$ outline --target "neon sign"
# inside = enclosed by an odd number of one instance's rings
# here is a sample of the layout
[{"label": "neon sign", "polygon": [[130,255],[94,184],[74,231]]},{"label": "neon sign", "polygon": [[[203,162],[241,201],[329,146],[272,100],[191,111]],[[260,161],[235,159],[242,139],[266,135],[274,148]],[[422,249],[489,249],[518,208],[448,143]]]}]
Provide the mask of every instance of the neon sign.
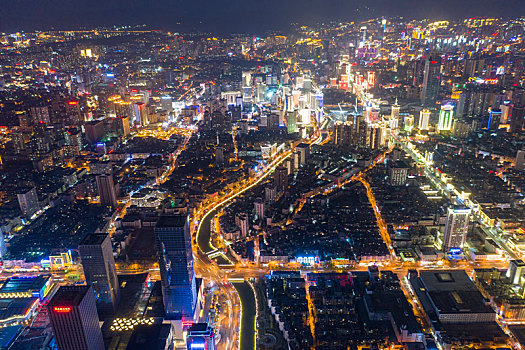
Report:
[{"label": "neon sign", "polygon": [[71,307],[55,307],[52,309],[56,312],[61,313],[69,313],[71,311]]}]

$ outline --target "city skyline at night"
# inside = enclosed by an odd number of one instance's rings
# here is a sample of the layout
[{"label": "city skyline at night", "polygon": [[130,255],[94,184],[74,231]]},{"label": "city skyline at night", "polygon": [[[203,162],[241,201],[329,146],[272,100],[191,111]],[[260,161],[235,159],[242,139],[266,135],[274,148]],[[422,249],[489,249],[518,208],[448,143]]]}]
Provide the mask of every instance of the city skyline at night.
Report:
[{"label": "city skyline at night", "polygon": [[486,349],[521,350],[525,345],[525,10],[523,2],[512,0],[503,6],[492,1],[399,1],[391,2],[238,0],[222,3],[210,1],[51,1],[32,3],[22,0],[0,5],[0,348],[58,350],[118,349],[227,350],[431,349],[435,350]]}]

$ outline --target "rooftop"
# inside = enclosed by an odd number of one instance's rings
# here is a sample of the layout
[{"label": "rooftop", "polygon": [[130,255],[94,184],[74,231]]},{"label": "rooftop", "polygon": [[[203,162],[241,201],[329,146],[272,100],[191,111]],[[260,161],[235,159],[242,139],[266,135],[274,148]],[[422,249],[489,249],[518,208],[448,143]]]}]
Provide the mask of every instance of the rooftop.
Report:
[{"label": "rooftop", "polygon": [[61,286],[60,288],[53,297],[49,304],[50,307],[55,306],[61,306],[65,305],[70,306],[78,306],[81,302],[86,294],[92,287],[86,286]]},{"label": "rooftop", "polygon": [[94,233],[86,236],[80,243],[80,245],[101,245],[104,241],[108,235],[107,233]]},{"label": "rooftop", "polygon": [[187,216],[183,215],[162,215],[157,222],[156,226],[157,228],[178,227],[184,227],[184,224],[185,226],[187,220]]},{"label": "rooftop", "polygon": [[452,291],[474,291],[478,292],[477,288],[464,270],[444,270],[436,271],[424,270],[419,272],[419,275],[425,286],[429,292]]},{"label": "rooftop", "polygon": [[39,291],[46,283],[50,277],[46,275],[46,276],[39,275],[37,276],[19,276],[10,278],[0,289],[0,293],[17,293],[24,292]]}]

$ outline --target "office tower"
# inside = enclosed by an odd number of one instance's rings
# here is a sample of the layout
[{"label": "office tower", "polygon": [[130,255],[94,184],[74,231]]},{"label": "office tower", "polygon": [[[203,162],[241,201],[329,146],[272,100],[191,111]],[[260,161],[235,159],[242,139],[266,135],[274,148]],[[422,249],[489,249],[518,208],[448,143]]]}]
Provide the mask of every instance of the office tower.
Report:
[{"label": "office tower", "polygon": [[360,38],[359,47],[363,47],[365,42],[366,42],[367,36],[367,28],[366,26],[362,26],[360,29]]},{"label": "office tower", "polygon": [[438,131],[450,131],[452,128],[453,124],[454,106],[450,105],[451,104],[441,105],[440,115],[439,113]]},{"label": "office tower", "polygon": [[514,168],[521,171],[525,170],[525,151],[523,150],[519,150],[516,155],[515,163]]},{"label": "office tower", "polygon": [[423,83],[421,94],[421,103],[424,107],[428,108],[432,108],[435,106],[438,95],[440,83],[440,70],[441,66],[439,57],[434,58],[432,57],[428,57],[425,62],[424,70]]},{"label": "office tower", "polygon": [[162,215],[154,228],[156,245],[159,258],[159,265],[166,318],[171,319],[180,319],[193,320],[197,299],[197,295],[191,239],[189,228],[189,222],[187,216],[181,215]]},{"label": "office tower", "polygon": [[419,130],[428,130],[429,128],[430,115],[430,111],[428,109],[424,109],[420,111],[420,115],[419,124],[418,126]]},{"label": "office tower", "polygon": [[82,134],[80,130],[81,129],[71,128],[72,129],[67,129],[64,133],[64,138],[66,142],[67,145],[72,147],[77,153],[78,154],[83,147],[82,138]]},{"label": "office tower", "polygon": [[300,164],[301,157],[301,153],[299,151],[295,151],[293,154],[293,165],[294,169],[298,169],[300,167],[301,163]]},{"label": "office tower", "polygon": [[448,214],[444,232],[443,245],[443,251],[446,253],[456,253],[463,249],[468,231],[468,228],[471,209],[462,205],[454,205],[448,209]]},{"label": "office tower", "polygon": [[397,99],[396,98],[396,102],[391,108],[391,114],[390,118],[394,120],[398,120],[399,118],[400,111],[400,107],[397,103]]},{"label": "office tower", "polygon": [[280,165],[275,169],[274,174],[274,181],[279,191],[280,190],[285,190],[287,187],[288,183],[288,179],[287,170],[284,166]]},{"label": "office tower", "polygon": [[61,286],[48,304],[48,309],[57,345],[59,350],[103,350],[105,349],[96,309],[96,304],[93,289],[89,286]]},{"label": "office tower", "polygon": [[33,125],[40,124],[50,124],[49,106],[43,106],[41,107],[31,107],[30,110],[30,114],[32,122]]},{"label": "office tower", "polygon": [[174,110],[173,109],[172,97],[168,96],[162,96],[160,100],[162,108],[163,109],[169,113],[170,113]]},{"label": "office tower", "polygon": [[187,350],[193,350],[197,349],[208,350],[215,350],[215,339],[214,332],[213,328],[206,323],[196,323],[191,326],[188,330],[187,336],[186,338]]},{"label": "office tower", "polygon": [[88,143],[92,144],[101,140],[104,136],[104,121],[102,120],[93,120],[95,121],[91,121],[84,124],[84,128],[86,137]]},{"label": "office tower", "polygon": [[35,188],[25,188],[19,190],[17,194],[19,205],[23,215],[27,217],[31,217],[34,214],[40,209],[38,199],[37,193]]},{"label": "office tower", "polygon": [[414,124],[414,116],[412,115],[406,115],[404,119],[404,130],[409,133],[413,130]]},{"label": "office tower", "polygon": [[142,126],[149,124],[148,106],[144,103],[142,102],[138,102],[133,105],[134,117],[135,124],[138,124]]},{"label": "office tower", "polygon": [[0,258],[3,258],[7,252],[7,248],[6,244],[4,240],[4,235],[1,228],[0,229]]},{"label": "office tower", "polygon": [[243,71],[242,74],[242,87],[247,87],[251,86],[252,82],[252,72],[250,71]]},{"label": "office tower", "polygon": [[257,198],[254,202],[254,204],[255,214],[258,219],[264,219],[265,217],[265,204],[262,198]]},{"label": "office tower", "polygon": [[108,206],[115,208],[117,207],[117,197],[113,179],[113,176],[110,174],[102,174],[97,176],[96,177],[97,187],[101,205]]},{"label": "office tower", "polygon": [[297,131],[297,111],[292,111],[294,112],[287,112],[286,115],[286,120],[287,130],[289,134],[298,132]]},{"label": "office tower", "polygon": [[130,130],[129,117],[127,116],[118,116],[116,120],[117,120],[117,130],[118,132],[121,136],[126,137],[130,134]]},{"label": "office tower", "polygon": [[97,299],[97,307],[100,313],[110,313],[116,310],[120,297],[120,289],[118,281],[110,236],[106,233],[94,233],[86,236],[81,242],[79,246],[79,254],[81,258],[82,264],[87,285],[93,286]]},{"label": "office tower", "polygon": [[389,184],[392,186],[405,186],[407,179],[409,166],[403,161],[399,160],[389,164]]},{"label": "office tower", "polygon": [[510,107],[510,106],[506,109],[511,109],[509,118],[510,120],[510,132],[512,133],[516,133],[521,134],[525,125],[525,106],[516,106]]},{"label": "office tower", "polygon": [[78,125],[81,119],[80,105],[79,104],[78,100],[70,100],[65,102],[65,112],[67,116],[66,123],[66,125],[74,126]]},{"label": "office tower", "polygon": [[470,132],[471,127],[471,123],[464,120],[454,120],[452,133],[455,138],[462,139],[467,138]]},{"label": "office tower", "polygon": [[289,158],[285,160],[285,166],[287,169],[287,174],[290,175],[293,173],[293,160]]},{"label": "office tower", "polygon": [[265,201],[268,203],[273,203],[277,198],[277,187],[274,185],[272,184],[265,187]]},{"label": "office tower", "polygon": [[300,161],[301,165],[305,164],[309,159],[310,155],[310,145],[306,143],[302,143],[296,146],[296,151],[300,152]]},{"label": "office tower", "polygon": [[215,161],[217,165],[225,163],[224,162],[224,151],[225,151],[224,147],[218,146],[215,149]]},{"label": "office tower", "polygon": [[235,222],[237,226],[241,231],[241,235],[243,238],[247,237],[249,230],[249,225],[248,216],[244,213],[239,213],[235,218]]},{"label": "office tower", "polygon": [[525,272],[525,263],[521,260],[510,260],[509,265],[507,270],[506,275],[509,279],[510,283],[514,284],[523,285],[524,282],[522,277],[524,276]]}]

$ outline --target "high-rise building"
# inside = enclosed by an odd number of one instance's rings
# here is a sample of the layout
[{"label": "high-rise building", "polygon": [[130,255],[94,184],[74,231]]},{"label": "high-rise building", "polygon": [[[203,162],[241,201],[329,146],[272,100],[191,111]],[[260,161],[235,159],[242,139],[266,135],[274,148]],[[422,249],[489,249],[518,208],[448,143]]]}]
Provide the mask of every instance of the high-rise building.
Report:
[{"label": "high-rise building", "polygon": [[413,130],[414,126],[414,116],[412,115],[408,115],[404,117],[404,130],[409,133]]},{"label": "high-rise building", "polygon": [[469,224],[469,220],[471,212],[471,208],[461,205],[454,205],[448,208],[448,212],[443,241],[443,251],[446,253],[454,253],[459,252],[463,249],[468,231]]},{"label": "high-rise building", "polygon": [[6,243],[4,240],[4,235],[1,228],[0,229],[0,258],[3,258],[7,252],[7,248]]},{"label": "high-rise building", "polygon": [[389,170],[389,184],[392,186],[402,186],[406,184],[408,173],[409,166],[403,161],[400,160],[390,163],[388,168]]},{"label": "high-rise building", "polygon": [[25,188],[18,191],[17,196],[20,208],[24,216],[29,217],[36,213],[40,209],[39,204],[37,193],[35,188]]},{"label": "high-rise building", "polygon": [[104,121],[102,120],[94,120],[84,124],[84,128],[86,137],[88,143],[92,144],[101,140],[104,136]]},{"label": "high-rise building", "polygon": [[105,350],[103,339],[96,308],[96,303],[93,290],[90,286],[61,286],[48,304],[48,309],[57,345],[59,350]]},{"label": "high-rise building", "polygon": [[289,134],[298,132],[297,131],[297,116],[298,112],[296,111],[294,111],[286,113],[286,120],[287,130]]},{"label": "high-rise building", "polygon": [[288,185],[288,179],[287,170],[284,166],[280,165],[275,169],[274,174],[274,181],[279,191],[280,189],[281,191],[286,189]]},{"label": "high-rise building", "polygon": [[265,217],[265,204],[262,198],[257,198],[254,202],[255,215],[256,215],[258,219],[264,219]]},{"label": "high-rise building", "polygon": [[117,127],[118,133],[122,135],[123,137],[127,137],[130,133],[130,129],[129,118],[128,116],[118,116],[116,120],[117,120]]},{"label": "high-rise building", "polygon": [[277,198],[277,187],[273,184],[272,184],[265,187],[265,201],[268,203],[273,203]]},{"label": "high-rise building", "polygon": [[165,312],[167,319],[182,319],[193,320],[197,301],[197,293],[192,248],[189,224],[187,216],[181,215],[162,215],[154,228],[156,245],[159,258],[159,264]]},{"label": "high-rise building", "polygon": [[400,110],[400,105],[397,104],[397,99],[396,102],[391,108],[391,114],[390,118],[397,121],[399,120]]},{"label": "high-rise building", "polygon": [[359,47],[365,46],[364,45],[367,39],[367,28],[366,26],[362,26],[360,29],[360,38]]},{"label": "high-rise building", "polygon": [[217,146],[215,149],[215,161],[217,165],[223,164],[224,162],[224,154],[225,150],[224,147],[220,146]]},{"label": "high-rise building", "polygon": [[506,275],[509,279],[510,283],[519,285],[523,285],[525,281],[524,280],[523,276],[525,275],[525,263],[521,260],[510,260],[509,265],[507,270]]},{"label": "high-rise building", "polygon": [[50,124],[50,120],[49,107],[47,106],[43,106],[39,107],[31,107],[30,110],[30,115],[32,120],[32,124]]},{"label": "high-rise building", "polygon": [[441,108],[439,116],[438,128],[436,128],[440,131],[451,131],[453,126],[454,106],[453,106],[449,104],[445,104],[447,105],[442,105]]},{"label": "high-rise building", "polygon": [[515,163],[514,168],[521,171],[525,170],[525,150],[519,150],[516,155]]},{"label": "high-rise building", "polygon": [[145,103],[141,102],[138,102],[133,105],[134,116],[135,124],[138,124],[143,126],[149,124],[149,120],[148,107]]},{"label": "high-rise building", "polygon": [[310,145],[306,143],[302,143],[296,146],[296,150],[300,152],[300,162],[302,166],[304,164],[309,160],[310,156]]},{"label": "high-rise building", "polygon": [[116,191],[112,174],[102,174],[97,176],[96,177],[97,187],[100,200],[101,205],[109,206],[116,208],[117,206],[117,198]]},{"label": "high-rise building", "polygon": [[424,109],[420,111],[420,115],[419,122],[418,126],[419,130],[428,130],[429,128],[430,114],[431,114],[429,110],[428,109]]},{"label": "high-rise building", "polygon": [[525,126],[525,106],[513,106],[511,112],[511,116],[509,117],[510,121],[510,132],[515,133],[522,133],[523,129]]},{"label": "high-rise building", "polygon": [[434,58],[429,56],[425,61],[423,81],[421,93],[421,103],[424,107],[429,108],[435,107],[439,91],[440,81],[441,83],[440,74],[441,65],[439,57]]},{"label": "high-rise building", "polygon": [[120,289],[118,281],[110,236],[106,233],[94,233],[86,236],[81,242],[79,246],[79,254],[81,258],[85,277],[87,285],[92,286],[95,292],[97,300],[97,307],[100,313],[112,312],[117,308],[120,297]]},{"label": "high-rise building", "polygon": [[241,237],[246,238],[249,232],[249,223],[248,216],[244,213],[239,213],[235,218],[236,225],[238,226],[241,232]]},{"label": "high-rise building", "polygon": [[289,174],[290,176],[293,172],[293,160],[289,158],[285,160],[285,166],[287,169],[288,176]]},{"label": "high-rise building", "polygon": [[196,323],[191,326],[188,330],[186,340],[187,350],[194,350],[198,349],[203,350],[215,350],[215,339],[214,332],[213,328],[206,323]]}]

